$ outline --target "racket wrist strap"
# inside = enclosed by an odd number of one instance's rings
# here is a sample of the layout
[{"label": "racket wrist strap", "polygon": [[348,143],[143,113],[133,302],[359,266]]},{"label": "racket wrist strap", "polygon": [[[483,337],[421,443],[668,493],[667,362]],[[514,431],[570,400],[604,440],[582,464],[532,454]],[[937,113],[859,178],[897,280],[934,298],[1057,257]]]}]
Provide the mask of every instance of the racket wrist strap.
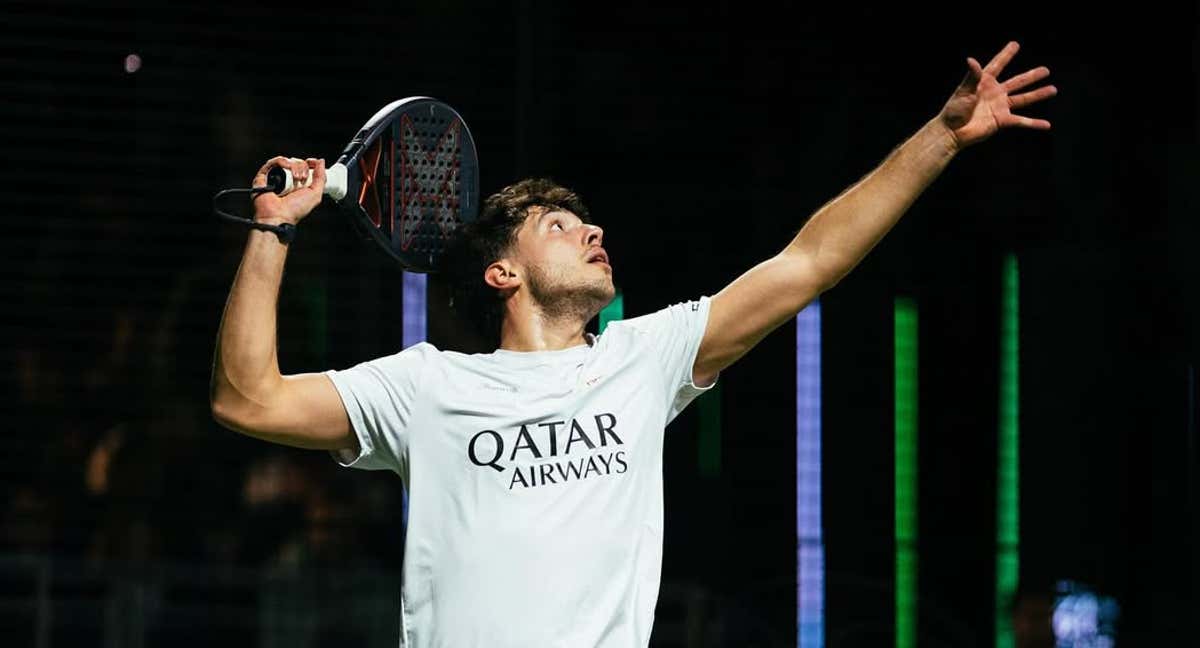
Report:
[{"label": "racket wrist strap", "polygon": [[294,224],[285,222],[278,224],[263,223],[252,219],[240,217],[218,208],[219,201],[230,194],[248,194],[252,199],[263,193],[275,191],[274,187],[269,186],[246,189],[239,188],[222,190],[213,197],[214,212],[220,217],[225,220],[243,225],[250,228],[274,233],[282,244],[289,244],[294,240],[297,228]]},{"label": "racket wrist strap", "polygon": [[294,240],[297,227],[293,224],[284,222],[276,225],[254,221],[250,221],[248,226],[254,229],[271,232],[275,233],[280,242],[284,244],[289,244]]}]

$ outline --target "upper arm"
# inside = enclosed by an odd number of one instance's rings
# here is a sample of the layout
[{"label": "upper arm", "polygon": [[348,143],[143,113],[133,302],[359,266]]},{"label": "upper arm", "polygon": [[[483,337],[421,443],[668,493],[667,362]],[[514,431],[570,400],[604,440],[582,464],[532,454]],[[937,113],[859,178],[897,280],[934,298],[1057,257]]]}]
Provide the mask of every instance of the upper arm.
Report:
[{"label": "upper arm", "polygon": [[357,437],[353,434],[345,406],[331,379],[326,374],[309,373],[283,376],[262,402],[243,401],[239,406],[218,408],[214,405],[214,415],[222,424],[245,434],[268,441],[301,448],[334,450],[358,448]]},{"label": "upper arm", "polygon": [[759,264],[736,279],[712,298],[708,322],[694,365],[694,378],[698,384],[710,382],[719,372],[733,363],[779,326],[793,317],[827,288],[822,277],[809,257],[790,248]]}]

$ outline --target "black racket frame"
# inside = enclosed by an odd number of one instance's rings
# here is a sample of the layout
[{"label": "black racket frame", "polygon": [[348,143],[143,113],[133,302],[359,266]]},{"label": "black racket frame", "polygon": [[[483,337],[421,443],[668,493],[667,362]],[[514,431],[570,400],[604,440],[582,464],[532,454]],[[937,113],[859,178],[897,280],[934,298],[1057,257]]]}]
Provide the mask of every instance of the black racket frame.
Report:
[{"label": "black racket frame", "polygon": [[[474,141],[466,122],[452,107],[431,97],[408,97],[388,104],[367,121],[336,160],[347,168],[347,186],[351,188],[337,203],[364,237],[375,242],[408,271],[427,273],[435,270],[446,241],[459,224],[475,221],[479,207],[479,166]],[[414,161],[413,155],[425,157]]]}]

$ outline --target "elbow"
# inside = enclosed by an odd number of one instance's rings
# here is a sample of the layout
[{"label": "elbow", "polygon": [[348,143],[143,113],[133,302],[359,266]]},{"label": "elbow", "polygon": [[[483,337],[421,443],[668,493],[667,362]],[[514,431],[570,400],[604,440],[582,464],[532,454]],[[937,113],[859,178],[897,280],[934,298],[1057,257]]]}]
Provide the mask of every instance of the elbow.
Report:
[{"label": "elbow", "polygon": [[215,422],[225,427],[229,427],[229,423],[231,414],[231,410],[226,393],[228,387],[226,383],[220,379],[215,370],[210,382],[209,396],[210,412],[212,417]]},{"label": "elbow", "polygon": [[823,255],[808,251],[793,244],[787,248],[781,256],[791,269],[788,274],[798,293],[806,296],[805,304],[835,286],[849,271],[849,264],[832,257],[827,253]]},{"label": "elbow", "polygon": [[233,432],[247,436],[260,437],[265,426],[261,418],[253,416],[253,410],[225,400],[210,401],[210,410],[213,420],[221,426]]},{"label": "elbow", "polygon": [[214,421],[223,427],[243,434],[248,428],[249,423],[247,419],[244,401],[238,394],[227,385],[221,386],[215,383],[210,392],[210,412]]},{"label": "elbow", "polygon": [[812,275],[814,279],[812,289],[815,293],[814,298],[836,286],[850,271],[853,265],[844,259],[837,259],[823,258],[814,262]]},{"label": "elbow", "polygon": [[845,273],[841,274],[831,274],[818,283],[814,290],[815,294],[814,299],[818,297],[825,292],[829,291],[837,285],[845,275]]},{"label": "elbow", "polygon": [[254,419],[261,409],[257,407],[255,400],[241,388],[223,377],[214,377],[210,385],[210,412],[214,421],[226,428],[241,433],[246,433],[257,423]]},{"label": "elbow", "polygon": [[210,410],[213,420],[220,425],[231,430],[237,431],[241,428],[237,423],[238,418],[236,412],[233,407],[229,404],[227,399],[222,399],[215,396],[210,397]]}]

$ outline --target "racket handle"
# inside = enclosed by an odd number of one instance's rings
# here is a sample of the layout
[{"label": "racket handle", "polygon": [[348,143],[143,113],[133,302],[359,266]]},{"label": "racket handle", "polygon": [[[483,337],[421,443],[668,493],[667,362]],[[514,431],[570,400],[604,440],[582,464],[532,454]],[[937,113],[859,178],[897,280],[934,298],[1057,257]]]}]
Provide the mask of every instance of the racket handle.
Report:
[{"label": "racket handle", "polygon": [[[324,190],[324,194],[329,196],[335,200],[341,200],[347,193],[347,167],[343,164],[337,163],[326,169],[326,182]],[[281,196],[288,194],[297,186],[290,170],[283,167],[275,166],[268,171],[267,178],[267,184],[277,194]],[[310,186],[313,178],[311,172],[302,186]]]}]

